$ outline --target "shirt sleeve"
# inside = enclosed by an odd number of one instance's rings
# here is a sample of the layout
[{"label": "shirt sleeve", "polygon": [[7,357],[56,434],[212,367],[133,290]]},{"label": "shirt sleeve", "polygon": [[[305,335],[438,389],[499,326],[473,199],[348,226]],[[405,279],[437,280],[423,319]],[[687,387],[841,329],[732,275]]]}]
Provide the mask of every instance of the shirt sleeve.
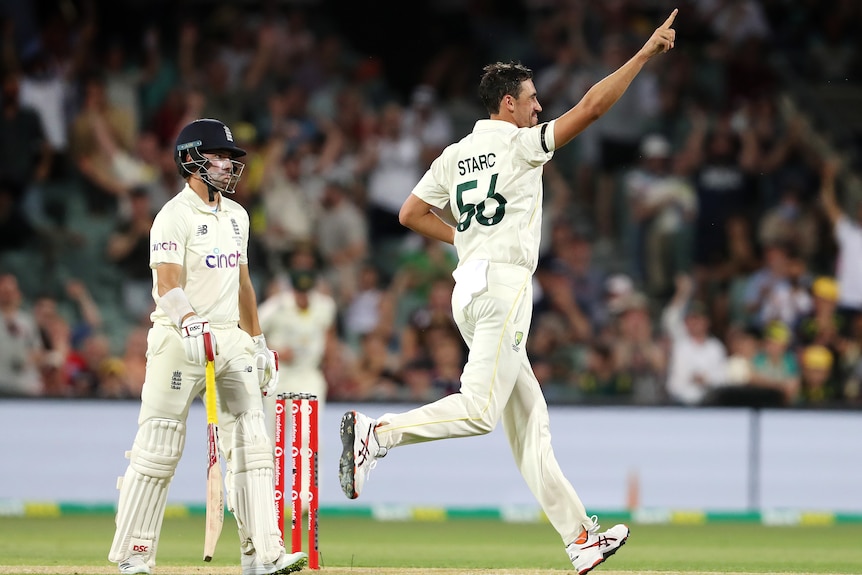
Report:
[{"label": "shirt sleeve", "polygon": [[449,201],[449,187],[447,184],[449,176],[445,167],[446,163],[446,152],[434,160],[429,168],[411,192],[427,203],[438,208],[444,208]]},{"label": "shirt sleeve", "polygon": [[172,210],[163,210],[155,217],[150,233],[150,266],[153,270],[162,263],[171,263],[183,266],[189,226],[188,220],[180,216],[176,216]]},{"label": "shirt sleeve", "polygon": [[856,228],[847,216],[843,215],[837,219],[835,227],[835,239],[840,244],[844,244],[848,243],[853,235],[858,233]]},{"label": "shirt sleeve", "polygon": [[531,128],[523,128],[518,130],[516,138],[519,153],[529,165],[534,167],[543,165],[551,159],[555,150],[554,129],[555,120],[540,124]]}]

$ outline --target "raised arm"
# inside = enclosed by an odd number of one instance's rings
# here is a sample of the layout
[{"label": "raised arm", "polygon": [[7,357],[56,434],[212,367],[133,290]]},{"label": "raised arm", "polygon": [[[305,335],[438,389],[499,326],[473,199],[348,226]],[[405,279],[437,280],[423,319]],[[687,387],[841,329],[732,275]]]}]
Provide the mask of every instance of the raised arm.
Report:
[{"label": "raised arm", "polygon": [[821,174],[820,197],[823,208],[833,228],[844,213],[837,198],[835,187],[835,182],[838,169],[838,161],[834,159],[825,160],[821,169]]},{"label": "raised arm", "polygon": [[558,118],[555,123],[554,136],[557,148],[566,144],[609,110],[613,104],[617,102],[643,67],[652,57],[665,52],[673,48],[675,39],[675,30],[671,27],[679,9],[674,9],[667,19],[651,36],[641,49],[629,60],[618,69],[593,86],[575,106]]}]

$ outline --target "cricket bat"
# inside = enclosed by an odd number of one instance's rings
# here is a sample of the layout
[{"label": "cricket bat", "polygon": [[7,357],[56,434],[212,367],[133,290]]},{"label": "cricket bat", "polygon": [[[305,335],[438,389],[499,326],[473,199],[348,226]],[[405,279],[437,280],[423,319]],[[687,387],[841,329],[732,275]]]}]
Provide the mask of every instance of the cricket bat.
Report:
[{"label": "cricket bat", "polygon": [[223,526],[224,514],[223,481],[218,445],[218,424],[214,361],[208,360],[206,366],[206,400],[208,459],[208,464],[206,490],[206,513],[204,551],[203,559],[207,562],[211,561]]}]

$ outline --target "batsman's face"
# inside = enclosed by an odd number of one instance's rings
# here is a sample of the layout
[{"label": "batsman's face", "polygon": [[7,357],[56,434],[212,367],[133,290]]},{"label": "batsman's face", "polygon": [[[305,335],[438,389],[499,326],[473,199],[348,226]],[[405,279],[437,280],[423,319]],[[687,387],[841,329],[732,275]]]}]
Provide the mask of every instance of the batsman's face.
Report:
[{"label": "batsman's face", "polygon": [[223,184],[228,183],[234,171],[234,161],[228,152],[217,151],[213,152],[202,153],[203,157],[207,159],[209,163],[207,171],[211,180]]},{"label": "batsman's face", "polygon": [[532,80],[524,80],[521,84],[521,90],[518,98],[512,100],[514,106],[513,115],[518,127],[532,127],[538,124],[538,113],[542,111],[542,108],[538,101],[536,89]]}]

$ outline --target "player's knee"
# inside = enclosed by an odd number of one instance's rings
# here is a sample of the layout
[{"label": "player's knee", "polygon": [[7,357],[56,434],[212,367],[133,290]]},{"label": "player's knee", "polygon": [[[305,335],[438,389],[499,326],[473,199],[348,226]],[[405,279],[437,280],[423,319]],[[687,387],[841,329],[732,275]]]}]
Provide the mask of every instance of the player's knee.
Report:
[{"label": "player's knee", "polygon": [[272,447],[263,412],[259,410],[250,410],[242,414],[237,418],[233,436],[233,445],[231,451],[231,466],[234,473],[239,473],[256,469],[270,469],[274,467]]},{"label": "player's knee", "polygon": [[181,421],[155,418],[148,420],[141,424],[136,436],[130,457],[130,465],[134,470],[143,475],[156,478],[167,478],[172,477],[184,449],[185,433],[185,426]]},{"label": "player's knee", "polygon": [[483,435],[492,432],[496,426],[496,421],[492,421],[485,413],[479,417],[475,417],[470,420],[476,434],[477,435]]},{"label": "player's knee", "polygon": [[467,392],[462,393],[463,400],[466,404],[466,411],[470,414],[469,423],[474,434],[479,435],[483,435],[492,432],[495,428],[499,419],[499,414],[488,405],[487,398],[478,398]]}]

